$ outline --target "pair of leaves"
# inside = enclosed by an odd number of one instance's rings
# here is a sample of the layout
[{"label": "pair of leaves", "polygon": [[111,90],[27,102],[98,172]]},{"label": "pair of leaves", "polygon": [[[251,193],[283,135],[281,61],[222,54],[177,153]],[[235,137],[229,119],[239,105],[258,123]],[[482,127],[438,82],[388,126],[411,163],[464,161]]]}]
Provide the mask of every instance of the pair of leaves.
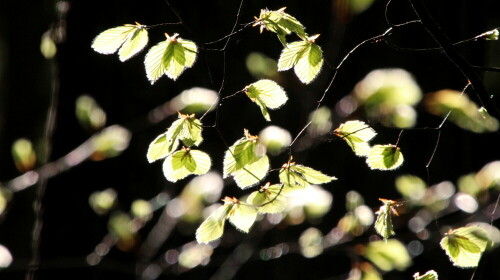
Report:
[{"label": "pair of leaves", "polygon": [[431,270],[427,272],[423,275],[421,275],[418,272],[413,275],[414,280],[438,280],[438,275],[436,271],[432,270]]},{"label": "pair of leaves", "polygon": [[296,164],[295,162],[290,162],[283,165],[279,173],[279,177],[282,184],[284,184],[286,188],[297,189],[301,189],[307,187],[311,184],[322,184],[332,182],[330,181],[338,179],[332,176],[329,176],[321,172],[305,166]]},{"label": "pair of leaves", "polygon": [[124,62],[132,57],[142,50],[148,44],[148,33],[145,25],[137,23],[135,25],[129,24],[108,29],[100,33],[94,40],[91,47],[97,52],[103,54],[113,54],[119,49],[118,53],[120,61]]},{"label": "pair of leaves", "polygon": [[471,267],[477,267],[482,254],[491,243],[485,230],[477,226],[469,226],[455,229],[448,232],[445,237],[441,240],[440,245],[455,266],[464,268]]},{"label": "pair of leaves", "polygon": [[146,73],[148,78],[152,84],[165,74],[171,79],[176,80],[186,68],[192,67],[197,58],[197,47],[194,42],[180,38],[177,33],[171,36],[165,33],[167,39],[164,41],[159,43],[151,48],[146,55],[145,62]]},{"label": "pair of leaves", "polygon": [[399,147],[390,144],[370,146],[369,141],[377,134],[374,129],[361,121],[355,120],[353,121],[348,121],[340,125],[334,132],[335,135],[345,140],[357,156],[367,157],[366,162],[371,169],[388,170],[392,170],[398,168],[403,163],[404,159]]},{"label": "pair of leaves", "polygon": [[375,214],[377,214],[377,218],[375,224],[375,229],[385,240],[391,236],[395,235],[392,222],[391,213],[398,214],[394,207],[398,205],[396,201],[384,199],[378,199],[384,203],[380,208]]},{"label": "pair of leaves", "polygon": [[307,37],[305,40],[293,42],[286,45],[282,52],[278,61],[278,71],[285,71],[293,67],[295,73],[302,83],[308,84],[316,78],[320,71],[324,62],[323,57],[323,53],[320,47],[314,42],[319,36],[319,34],[311,37]]},{"label": "pair of leaves", "polygon": [[283,45],[286,46],[286,41],[285,36],[294,33],[302,39],[305,39],[307,36],[304,26],[294,17],[285,12],[286,6],[280,9],[275,11],[271,11],[267,9],[261,9],[260,13],[259,18],[256,18],[256,22],[253,26],[260,26],[260,30],[261,34],[264,28],[269,31],[277,34],[278,38]]},{"label": "pair of leaves", "polygon": [[244,91],[249,98],[259,106],[264,117],[267,121],[271,120],[268,109],[276,109],[280,107],[285,104],[288,98],[284,90],[275,82],[271,80],[263,79],[244,87]]},{"label": "pair of leaves", "polygon": [[285,209],[286,205],[286,200],[284,196],[287,192],[285,187],[281,184],[270,185],[270,183],[263,186],[257,191],[251,193],[247,199],[248,203],[257,207],[259,213],[280,213]]},{"label": "pair of leaves", "polygon": [[205,220],[196,231],[196,238],[199,243],[208,243],[221,237],[224,230],[225,220],[229,219],[230,223],[243,232],[247,233],[255,221],[258,213],[256,207],[246,204],[235,198],[226,197],[222,200],[225,204],[220,207]]},{"label": "pair of leaves", "polygon": [[[173,122],[167,131],[159,135],[149,146],[147,154],[147,158],[150,163],[160,159],[166,158],[163,164],[163,172],[167,180],[175,182],[186,177],[191,174],[201,175],[209,171],[211,166],[211,160],[208,154],[198,150],[193,150],[188,147],[197,146],[203,141],[202,132],[202,123],[192,115],[187,115],[179,114],[179,119]],[[174,153],[181,141],[186,147],[181,150]]]},{"label": "pair of leaves", "polygon": [[233,177],[239,187],[243,189],[254,185],[263,179],[266,175],[270,167],[269,160],[266,154],[261,154],[258,148],[258,136],[254,136],[249,134],[248,130],[244,129],[244,137],[236,141],[225,153],[224,160],[223,177],[225,178],[233,175]]}]

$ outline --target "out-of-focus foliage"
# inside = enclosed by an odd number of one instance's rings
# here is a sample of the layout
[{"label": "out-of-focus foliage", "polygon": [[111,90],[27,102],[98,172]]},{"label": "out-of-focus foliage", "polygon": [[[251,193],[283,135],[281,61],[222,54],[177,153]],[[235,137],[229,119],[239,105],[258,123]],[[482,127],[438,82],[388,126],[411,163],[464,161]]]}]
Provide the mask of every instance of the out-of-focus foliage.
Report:
[{"label": "out-of-focus foliage", "polygon": [[90,195],[89,200],[89,204],[94,211],[98,214],[101,215],[106,214],[116,206],[117,200],[117,194],[115,190],[110,188],[100,191],[94,192]]},{"label": "out-of-focus foliage", "polygon": [[170,102],[170,106],[173,112],[182,112],[185,114],[190,114],[203,113],[214,110],[217,103],[219,99],[217,92],[209,89],[198,87],[194,87],[183,91],[177,96],[173,98]]},{"label": "out-of-focus foliage", "polygon": [[405,246],[399,241],[395,239],[389,239],[384,241],[376,241],[368,243],[364,253],[364,256],[376,265],[376,266],[385,271],[390,271],[395,269],[401,271],[409,267],[412,263],[410,256]]},{"label": "out-of-focus foliage", "polygon": [[323,236],[321,231],[316,228],[312,227],[304,231],[301,235],[299,239],[299,243],[301,252],[303,256],[307,258],[311,258],[315,257],[319,255],[323,252],[323,244],[322,246]]},{"label": "out-of-focus foliage", "polygon": [[34,168],[36,164],[36,154],[32,143],[29,139],[25,138],[20,138],[15,141],[12,145],[11,151],[14,162],[17,169],[22,172],[25,172]]},{"label": "out-of-focus foliage", "polygon": [[284,151],[284,149],[288,147],[291,143],[292,139],[291,135],[289,131],[279,127],[271,125],[263,129],[259,134],[260,143],[266,147],[267,152],[272,155],[277,155]]},{"label": "out-of-focus foliage", "polygon": [[94,98],[88,95],[81,95],[76,101],[76,108],[75,112],[78,120],[80,124],[86,129],[90,131],[96,131],[104,127],[106,120],[106,114],[102,108],[98,105]]},{"label": "out-of-focus foliage", "polygon": [[93,147],[94,147],[95,151],[92,156],[92,160],[102,160],[108,158],[117,156],[128,147],[131,136],[130,131],[123,127],[118,125],[114,125],[106,128],[91,138]]},{"label": "out-of-focus foliage", "polygon": [[8,248],[3,245],[0,244],[0,269],[4,268],[9,267],[13,260],[13,257]]},{"label": "out-of-focus foliage", "polygon": [[489,115],[485,109],[481,110],[478,106],[465,95],[463,93],[453,90],[441,90],[433,93],[427,94],[424,101],[427,109],[430,113],[443,117],[449,115],[448,119],[458,126],[464,129],[477,133],[493,132],[498,130],[499,126],[498,120],[492,116]]},{"label": "out-of-focus foliage", "polygon": [[277,61],[273,59],[268,57],[264,54],[257,52],[252,52],[247,56],[246,61],[246,66],[248,70],[254,78],[259,79],[273,79],[278,76],[277,67]]}]

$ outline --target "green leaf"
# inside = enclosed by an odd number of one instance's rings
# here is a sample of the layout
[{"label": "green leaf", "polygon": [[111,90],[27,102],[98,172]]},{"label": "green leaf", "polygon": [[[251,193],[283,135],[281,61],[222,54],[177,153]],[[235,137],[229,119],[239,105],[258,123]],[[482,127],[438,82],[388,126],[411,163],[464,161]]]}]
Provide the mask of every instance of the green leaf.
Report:
[{"label": "green leaf", "polygon": [[414,279],[415,280],[438,280],[438,273],[433,270],[429,270],[431,271],[427,271],[424,275],[420,276],[419,272],[418,272],[413,275]]},{"label": "green leaf", "polygon": [[174,122],[170,127],[167,132],[167,137],[171,142],[176,140],[181,141],[188,147],[194,146],[198,146],[203,141],[202,132],[202,125],[200,121],[196,119],[194,114],[190,115],[179,114],[179,119]]},{"label": "green leaf", "polygon": [[259,213],[280,213],[285,209],[286,205],[286,200],[284,197],[286,191],[283,184],[278,184],[270,185],[268,182],[266,185],[261,187],[259,190],[251,193],[247,200],[248,203],[257,207]]},{"label": "green leaf", "polygon": [[311,82],[316,78],[320,71],[324,62],[323,57],[323,53],[321,49],[316,43],[310,42],[306,49],[303,51],[294,68],[295,73],[302,83],[307,84]]},{"label": "green leaf", "polygon": [[267,109],[276,109],[285,104],[288,98],[284,90],[275,82],[271,80],[263,79],[249,85],[243,89],[248,97],[259,106],[265,119],[269,122],[271,120]]},{"label": "green leaf", "polygon": [[220,238],[222,236],[224,229],[225,221],[232,207],[232,204],[225,204],[212,213],[198,228],[196,232],[196,238],[198,243],[208,243],[215,240]]},{"label": "green leaf", "polygon": [[477,267],[482,254],[485,250],[491,241],[489,239],[485,230],[476,226],[471,226],[467,227],[463,227],[452,230],[449,231],[440,243],[441,246],[455,266],[464,268],[471,267]]},{"label": "green leaf", "polygon": [[298,36],[303,39],[307,38],[307,33],[306,33],[302,24],[294,17],[284,12],[285,8],[280,9],[275,11],[270,11],[266,9],[262,9],[259,17],[254,25],[255,26],[259,25],[261,29],[261,33],[264,28],[269,31],[277,34],[280,41],[283,45],[286,45],[285,35],[287,35],[293,32]]},{"label": "green leaf", "polygon": [[256,219],[258,213],[257,208],[252,205],[243,204],[239,201],[234,204],[231,210],[229,215],[229,219],[230,223],[243,232],[248,233],[251,227],[254,223]]},{"label": "green leaf", "polygon": [[110,54],[114,53],[120,48],[119,57],[122,62],[127,60],[142,50],[148,44],[148,33],[144,25],[137,23],[135,25],[127,24],[123,26],[115,27],[104,31],[97,36],[94,40],[91,47],[97,52],[103,54]]},{"label": "green leaf", "polygon": [[198,150],[191,150],[188,148],[183,148],[182,150],[174,153],[166,158],[163,165],[163,172],[167,180],[175,182],[188,176],[192,174],[199,175],[204,174],[210,170],[211,164],[211,160],[208,154]]},{"label": "green leaf", "polygon": [[347,143],[352,149],[357,156],[367,156],[370,152],[371,148],[370,147],[369,142],[377,133],[369,126],[361,121],[356,120],[352,121],[348,121],[342,124],[336,129],[334,130],[334,134],[344,139]]},{"label": "green leaf", "polygon": [[279,174],[280,182],[284,184],[285,186],[298,189],[307,187],[311,184],[319,184],[328,183],[338,178],[326,175],[321,172],[305,166],[299,165],[294,162],[290,162],[283,165],[281,169]]},{"label": "green leaf", "polygon": [[298,41],[287,44],[282,51],[278,61],[278,71],[285,71],[295,66],[302,55],[307,48],[310,42],[304,41]]},{"label": "green leaf", "polygon": [[380,199],[384,204],[380,208],[375,214],[377,214],[377,218],[375,224],[375,229],[385,240],[391,236],[395,235],[393,228],[392,220],[391,216],[391,212],[397,214],[397,213],[394,207],[398,203],[395,201],[384,199]]},{"label": "green leaf", "polygon": [[245,131],[245,136],[237,141],[225,153],[224,160],[223,177],[233,176],[238,186],[243,189],[257,183],[265,177],[269,169],[269,160],[267,155],[258,153],[256,148],[257,144],[258,136],[250,135],[246,129]]},{"label": "green leaf", "polygon": [[148,79],[150,80],[152,84],[158,80],[164,74],[175,81],[178,78],[186,68],[191,68],[196,59],[197,51],[197,47],[194,42],[178,38],[178,34],[174,34],[171,38],[168,34],[164,34],[168,37],[166,40],[152,47],[146,55],[145,62],[145,66]]},{"label": "green leaf", "polygon": [[167,133],[162,133],[154,140],[153,140],[149,146],[147,153],[147,158],[149,163],[150,163],[163,158],[169,155],[173,150],[170,149],[170,147],[169,143],[167,139]]},{"label": "green leaf", "polygon": [[368,166],[372,169],[387,170],[392,170],[398,168],[403,163],[404,159],[399,147],[389,144],[387,145],[375,145],[371,150],[367,158],[367,162]]},{"label": "green leaf", "polygon": [[384,241],[382,240],[378,241],[370,242],[366,248],[364,256],[381,269],[385,271],[390,271],[395,269],[400,271],[404,270],[411,265],[411,259],[409,254],[405,246],[399,241],[395,239],[389,239]]}]

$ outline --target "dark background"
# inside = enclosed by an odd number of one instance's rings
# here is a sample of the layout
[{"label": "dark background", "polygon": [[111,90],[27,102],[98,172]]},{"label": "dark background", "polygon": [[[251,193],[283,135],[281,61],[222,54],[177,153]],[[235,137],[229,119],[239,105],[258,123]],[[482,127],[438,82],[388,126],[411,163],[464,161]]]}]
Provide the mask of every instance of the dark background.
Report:
[{"label": "dark background", "polygon": [[[1,1],[0,9],[0,181],[7,181],[18,175],[10,155],[10,145],[19,137],[28,137],[40,147],[53,84],[59,85],[56,126],[52,141],[51,161],[61,157],[87,139],[89,135],[77,122],[74,112],[75,99],[84,93],[93,96],[106,112],[109,124],[125,124],[134,131],[129,148],[118,157],[99,162],[86,162],[49,180],[43,202],[43,228],[41,236],[41,266],[38,279],[134,279],[134,252],[122,252],[114,248],[101,265],[89,267],[84,260],[107,232],[107,219],[96,215],[88,205],[88,197],[92,192],[110,187],[117,190],[121,207],[126,210],[135,198],[149,199],[164,189],[173,196],[179,193],[185,182],[169,183],[163,177],[160,164],[148,164],[145,156],[148,144],[175,119],[171,118],[156,125],[139,121],[152,109],[188,88],[196,86],[219,90],[224,78],[223,95],[230,95],[255,80],[245,68],[245,58],[251,51],[259,51],[277,60],[281,49],[279,41],[269,31],[259,35],[258,28],[250,28],[232,37],[226,51],[202,51],[194,67],[186,71],[175,83],[164,76],[152,87],[146,77],[143,65],[143,53],[123,64],[114,56],[103,56],[89,48],[93,38],[107,28],[136,21],[146,25],[180,21],[173,10],[180,15],[184,24],[161,27],[150,31],[150,46],[163,39],[163,33],[180,33],[181,37],[195,41],[199,46],[229,34],[238,11],[239,1],[170,1],[170,6],[164,1],[89,1],[71,1],[66,20],[66,38],[58,46],[55,60],[45,60],[39,50],[40,37],[57,19],[54,1]],[[327,233],[345,212],[344,197],[349,190],[356,190],[364,196],[367,204],[375,209],[379,197],[398,197],[393,187],[394,178],[401,174],[415,174],[434,184],[445,180],[456,181],[461,175],[477,171],[488,162],[499,159],[498,134],[473,134],[448,123],[442,130],[440,145],[430,168],[425,168],[436,144],[437,130],[410,130],[403,135],[400,144],[406,160],[404,166],[393,172],[373,172],[341,142],[332,138],[321,139],[310,149],[293,154],[305,165],[314,166],[328,174],[339,177],[338,181],[327,186],[334,196],[333,209],[315,226]],[[340,8],[345,0],[318,1],[244,1],[239,23],[251,22],[262,8],[276,9],[283,7],[305,25],[310,34],[321,34],[318,44],[322,46],[327,64],[334,66],[355,46],[363,40],[383,33],[388,27],[384,15],[385,1],[378,1],[358,16]],[[401,52],[379,43],[363,46],[345,62],[323,104],[332,107],[372,69],[392,67],[404,68],[413,74],[424,93],[447,88],[461,90],[468,81],[441,52]],[[317,258],[309,259],[293,254],[268,262],[253,259],[241,268],[236,279],[287,279],[344,279],[351,268],[352,243],[327,251]],[[500,26],[500,13],[495,0],[425,1],[431,13],[452,41],[463,40]],[[31,235],[34,217],[32,204],[35,197],[36,186],[16,194],[0,226],[0,242],[11,250],[15,260],[10,268],[0,271],[0,279],[23,279],[31,256]],[[241,136],[244,127],[256,133],[266,125],[255,106],[240,96],[228,100],[219,112],[218,128],[225,138],[220,138],[215,129],[205,129],[203,148],[212,156],[215,170],[221,170],[224,141],[232,143]],[[292,70],[282,73],[280,83],[291,98],[285,107],[272,113],[274,124],[286,128],[295,136],[303,127],[331,78],[332,70],[325,66],[319,77],[309,86],[300,85]],[[454,268],[436,245],[429,244],[424,254],[414,259],[414,266],[406,272],[386,274],[387,279],[410,279],[413,272],[439,269],[441,279],[471,279],[472,271]],[[474,65],[500,66],[500,43],[493,41],[480,41],[457,48]],[[394,40],[403,47],[434,47],[432,40],[419,25],[394,31]],[[232,248],[217,248],[211,264],[178,275],[166,273],[163,278],[208,279]],[[260,246],[268,246],[284,241],[296,241],[301,232],[311,225],[306,224],[266,233]],[[498,250],[483,261],[474,279],[498,279]],[[407,1],[393,1],[388,14],[394,23],[416,19]],[[498,104],[499,74],[480,72],[481,77],[494,101]],[[373,124],[379,133],[377,143],[395,142],[400,131]],[[435,127],[442,121],[419,108],[417,127]],[[174,248],[195,238],[174,233],[162,249]],[[228,185],[222,195],[242,195],[233,185]],[[287,160],[287,154],[271,159],[274,168]],[[214,123],[214,113],[207,117],[205,124]],[[344,120],[334,117],[334,127]],[[468,96],[477,102],[473,91]]]}]

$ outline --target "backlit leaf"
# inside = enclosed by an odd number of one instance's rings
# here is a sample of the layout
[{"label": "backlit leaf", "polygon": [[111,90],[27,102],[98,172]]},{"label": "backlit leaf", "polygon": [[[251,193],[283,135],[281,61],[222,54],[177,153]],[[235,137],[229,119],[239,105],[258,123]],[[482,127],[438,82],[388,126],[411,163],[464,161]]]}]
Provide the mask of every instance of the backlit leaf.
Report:
[{"label": "backlit leaf", "polygon": [[294,68],[295,73],[302,83],[307,84],[311,82],[316,78],[320,71],[324,62],[323,57],[323,53],[321,49],[318,45],[313,42],[310,42],[305,50],[303,51]]},{"label": "backlit leaf", "polygon": [[149,146],[147,153],[147,158],[149,163],[153,162],[157,160],[165,157],[169,155],[172,151],[169,147],[169,143],[168,142],[166,133],[162,133],[154,140],[153,140]]},{"label": "backlit leaf", "polygon": [[420,274],[418,272],[413,275],[414,279],[415,280],[438,280],[438,273],[433,270],[429,270],[431,271],[427,271],[424,275],[420,276]]},{"label": "backlit leaf", "polygon": [[263,79],[256,82],[247,86],[244,90],[247,96],[260,107],[261,110],[264,117],[267,121],[270,121],[270,117],[267,109],[276,109],[285,104],[288,98],[285,92],[275,81]]},{"label": "backlit leaf", "polygon": [[389,144],[387,145],[377,145],[373,146],[367,158],[367,162],[368,166],[372,169],[387,170],[392,170],[398,168],[403,163],[404,159],[399,147]]},{"label": "backlit leaf", "polygon": [[353,121],[348,121],[342,124],[336,129],[334,130],[334,134],[344,139],[347,143],[352,149],[356,155],[361,156],[367,156],[371,150],[369,142],[377,133],[369,126],[361,121],[355,120]]},{"label": "backlit leaf", "polygon": [[146,55],[145,62],[145,66],[148,79],[150,80],[152,84],[158,80],[164,74],[175,81],[178,78],[186,68],[191,68],[196,59],[197,51],[197,47],[194,42],[178,38],[178,34],[170,36],[166,33],[167,39],[152,47]]},{"label": "backlit leaf", "polygon": [[163,165],[163,172],[167,180],[174,182],[184,178],[191,174],[200,175],[205,173],[209,171],[211,166],[211,160],[208,154],[198,150],[191,150],[188,148],[183,148],[183,149],[174,153],[166,158]]},{"label": "backlit leaf", "polygon": [[400,271],[404,270],[411,265],[411,259],[407,249],[401,242],[395,239],[389,239],[384,241],[384,240],[369,242],[367,247],[364,252],[364,256],[381,269],[385,271],[390,271],[395,269]]},{"label": "backlit leaf", "polygon": [[281,212],[285,209],[286,205],[286,200],[284,196],[286,192],[284,186],[280,184],[271,185],[268,183],[264,186],[263,186],[257,191],[251,193],[247,200],[248,203],[257,207],[259,213],[277,213]]},{"label": "backlit leaf", "polygon": [[198,228],[196,232],[196,238],[198,243],[208,243],[217,239],[218,239],[222,236],[224,229],[225,221],[232,207],[232,204],[226,204],[220,207],[207,218]]},{"label": "backlit leaf", "polygon": [[463,227],[451,230],[447,233],[445,237],[441,240],[440,245],[455,266],[464,268],[471,267],[477,267],[482,254],[490,243],[490,241],[485,230],[476,226],[471,226],[467,227]]},{"label": "backlit leaf", "polygon": [[204,140],[201,134],[202,130],[202,125],[200,121],[196,118],[195,118],[194,114],[190,115],[179,114],[179,119],[175,121],[170,127],[167,132],[167,138],[170,140],[178,140],[183,142],[187,147],[193,146],[197,146]]},{"label": "backlit leaf", "polygon": [[97,52],[104,54],[110,54],[115,53],[119,48],[119,58],[122,62],[127,60],[135,55],[143,49],[148,44],[148,33],[144,25],[137,24],[135,25],[127,24],[123,26],[115,27],[104,31],[95,38],[92,44],[92,48]]},{"label": "backlit leaf", "polygon": [[269,31],[277,34],[280,41],[283,45],[286,45],[285,35],[287,35],[293,32],[294,33],[301,38],[306,38],[307,34],[304,29],[303,25],[294,17],[284,12],[285,8],[280,9],[275,11],[270,11],[266,9],[262,9],[259,17],[254,25],[255,26],[259,25],[261,28],[261,33],[264,28]]},{"label": "backlit leaf", "polygon": [[278,71],[285,71],[295,66],[300,58],[307,48],[309,44],[307,41],[298,41],[287,44],[282,51],[280,57],[278,61]]},{"label": "backlit leaf", "polygon": [[269,168],[269,160],[267,155],[259,153],[257,146],[258,136],[250,135],[246,129],[245,132],[245,136],[237,141],[225,153],[224,160],[223,177],[225,178],[233,175],[236,182],[240,188],[245,188],[254,185],[264,178]]},{"label": "backlit leaf", "polygon": [[229,214],[229,219],[230,223],[243,232],[248,233],[251,227],[254,223],[256,219],[258,213],[257,208],[251,205],[245,204],[239,201],[234,204]]},{"label": "backlit leaf", "polygon": [[307,187],[311,184],[319,184],[328,183],[338,178],[326,175],[321,172],[305,166],[299,165],[293,162],[291,162],[283,165],[280,171],[279,176],[280,180],[285,186],[298,189]]},{"label": "backlit leaf", "polygon": [[393,227],[391,215],[393,213],[397,213],[394,207],[397,203],[397,202],[390,200],[380,199],[384,204],[380,208],[375,214],[377,214],[377,218],[375,224],[375,228],[377,232],[385,239],[386,239],[395,234]]}]

